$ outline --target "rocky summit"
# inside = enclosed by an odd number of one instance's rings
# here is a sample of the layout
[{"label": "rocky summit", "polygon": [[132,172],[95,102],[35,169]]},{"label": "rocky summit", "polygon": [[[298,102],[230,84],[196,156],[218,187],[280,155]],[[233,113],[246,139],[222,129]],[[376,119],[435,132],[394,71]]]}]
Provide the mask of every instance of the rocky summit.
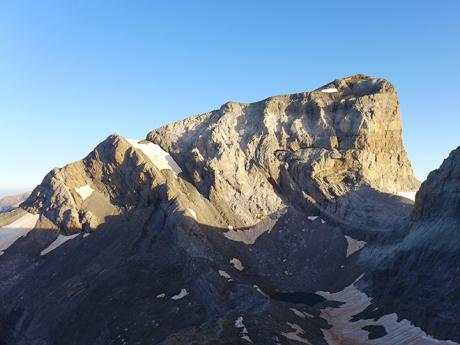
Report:
[{"label": "rocky summit", "polygon": [[[118,134],[109,136],[82,160],[52,170],[21,206],[0,216],[0,345],[161,344],[272,344],[349,345],[370,344],[460,344],[459,298],[460,156],[459,148],[422,184],[415,178],[402,141],[401,115],[395,86],[383,79],[357,75],[336,80],[310,92],[271,97],[255,103],[226,102],[220,109],[192,117],[149,132],[144,140],[127,139]],[[417,192],[415,202],[409,197]]]}]

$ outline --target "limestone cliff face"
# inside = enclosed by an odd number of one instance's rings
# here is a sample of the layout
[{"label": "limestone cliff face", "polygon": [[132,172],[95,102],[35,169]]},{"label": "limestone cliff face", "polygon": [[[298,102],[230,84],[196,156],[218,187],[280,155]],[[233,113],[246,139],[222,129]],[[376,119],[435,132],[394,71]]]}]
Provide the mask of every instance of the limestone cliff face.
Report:
[{"label": "limestone cliff face", "polygon": [[211,202],[225,221],[233,226],[246,226],[253,225],[292,204],[342,220],[346,217],[352,220],[364,218],[357,214],[362,198],[355,195],[364,188],[389,193],[417,190],[419,184],[414,175],[402,143],[399,105],[395,89],[389,82],[360,75],[334,81],[312,92],[272,97],[259,102],[248,104],[229,102],[216,111],[192,117],[150,132],[146,138],[160,147],[176,161],[180,179],[168,179],[152,161],[139,148],[120,136],[112,135],[84,159],[50,172],[24,205],[31,210],[42,213],[58,224],[68,233],[98,226],[108,217],[151,203],[157,196],[156,187],[163,185],[170,187],[183,179],[192,183],[207,201]]},{"label": "limestone cliff face", "polygon": [[364,186],[388,193],[418,190],[419,183],[414,176],[411,165],[403,146],[400,110],[395,88],[386,80],[357,75],[352,77],[340,79],[311,92],[272,97],[259,102],[248,104],[229,102],[216,111],[189,118],[153,131],[148,134],[147,139],[159,145],[171,154],[191,180],[206,197],[216,202],[224,214],[237,214],[242,224],[251,224],[284,207],[290,201],[306,201],[321,207]]},{"label": "limestone cliff face", "polygon": [[196,207],[206,208],[207,212],[200,212],[207,223],[212,224],[218,221],[219,217],[213,213],[213,208],[188,184],[184,181],[177,179],[172,171],[164,170],[160,171],[156,164],[140,149],[124,138],[118,135],[111,135],[99,145],[85,158],[60,168],[53,169],[44,179],[42,183],[34,190],[29,199],[21,206],[33,213],[40,213],[58,225],[63,232],[69,234],[74,232],[85,231],[90,232],[106,221],[109,217],[123,214],[141,208],[164,202],[176,202],[182,211],[186,210],[185,204],[192,203]]}]

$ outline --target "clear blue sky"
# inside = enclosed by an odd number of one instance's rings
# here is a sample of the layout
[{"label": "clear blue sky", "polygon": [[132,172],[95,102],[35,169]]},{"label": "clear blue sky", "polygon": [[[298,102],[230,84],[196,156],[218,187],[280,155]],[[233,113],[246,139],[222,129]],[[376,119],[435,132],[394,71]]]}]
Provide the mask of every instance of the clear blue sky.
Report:
[{"label": "clear blue sky", "polygon": [[33,188],[50,169],[81,158],[109,134],[115,132],[134,138],[143,138],[149,130],[190,115],[214,109],[229,100],[250,102],[272,95],[311,90],[336,78],[358,73],[387,78],[396,85],[400,96],[404,129],[404,141],[418,177],[423,180],[427,173],[438,166],[451,150],[460,144],[459,84],[460,80],[460,1],[184,1],[46,1],[1,0],[0,5],[0,143],[1,151],[0,190],[20,190]]}]

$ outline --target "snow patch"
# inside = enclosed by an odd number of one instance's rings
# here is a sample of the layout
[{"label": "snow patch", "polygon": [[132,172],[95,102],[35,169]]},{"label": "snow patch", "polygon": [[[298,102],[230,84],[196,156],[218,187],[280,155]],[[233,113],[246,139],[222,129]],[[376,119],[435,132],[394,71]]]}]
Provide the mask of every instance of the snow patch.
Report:
[{"label": "snow patch", "polygon": [[236,258],[232,258],[230,261],[230,264],[232,264],[234,268],[240,271],[243,271],[244,269],[244,267],[240,260]]},{"label": "snow patch", "polygon": [[287,212],[287,209],[283,209],[268,216],[255,225],[247,229],[241,230],[234,230],[232,226],[228,226],[228,231],[224,233],[224,236],[229,239],[238,242],[242,242],[246,244],[250,245],[254,244],[258,237],[267,232],[269,233],[273,228],[279,218]]},{"label": "snow patch", "polygon": [[415,201],[415,198],[416,192],[398,192],[397,195],[409,199],[413,201]]},{"label": "snow patch", "polygon": [[197,220],[197,215],[195,211],[193,209],[189,208],[187,210],[194,219]]},{"label": "snow patch", "polygon": [[270,296],[260,289],[258,285],[253,285],[254,288],[262,295],[267,298],[270,298]]},{"label": "snow patch", "polygon": [[73,239],[79,235],[79,233],[68,236],[66,236],[59,234],[56,240],[52,242],[49,246],[40,252],[41,257],[42,256],[47,254],[60,246],[66,242],[72,239]]},{"label": "snow patch", "polygon": [[181,289],[180,293],[176,295],[171,297],[172,300],[179,300],[183,298],[188,295],[189,295],[189,292],[185,289]]},{"label": "snow patch", "polygon": [[[383,316],[378,319],[360,320],[351,321],[353,316],[361,312],[370,305],[372,300],[364,293],[359,290],[356,286],[356,282],[360,280],[363,274],[356,281],[339,292],[333,293],[319,291],[316,293],[331,301],[344,302],[338,308],[328,307],[321,310],[321,317],[327,320],[332,326],[332,328],[322,330],[326,341],[329,345],[350,344],[363,344],[376,345],[380,344],[395,345],[417,345],[421,344],[428,345],[434,344],[459,345],[451,341],[440,341],[429,336],[421,329],[415,326],[409,321],[404,319],[398,322],[398,317],[395,313]],[[368,325],[379,325],[384,327],[387,333],[385,336],[377,339],[368,339],[368,332],[362,329],[362,328]]]},{"label": "snow patch", "polygon": [[7,225],[0,228],[0,255],[3,255],[5,250],[8,248],[21,237],[25,237],[35,226],[38,220],[39,216],[38,214],[32,214],[27,212],[27,213],[15,221]]},{"label": "snow patch", "polygon": [[252,340],[249,338],[247,329],[244,324],[244,320],[242,316],[239,316],[235,321],[235,323],[234,324],[237,329],[241,329],[241,331],[240,331],[242,334],[241,339],[247,340],[248,341],[252,343]]},{"label": "snow patch", "polygon": [[315,221],[318,217],[319,216],[308,216],[307,218],[311,221]]},{"label": "snow patch", "polygon": [[338,89],[333,87],[330,88],[322,89],[321,92],[326,93],[334,93],[338,92]]},{"label": "snow patch", "polygon": [[164,293],[160,293],[162,294],[158,294],[156,297],[157,299],[161,299],[166,298],[166,294]]},{"label": "snow patch", "polygon": [[244,325],[244,318],[241,316],[240,316],[235,320],[235,324],[234,322],[236,328],[242,328],[246,327]]},{"label": "snow patch", "polygon": [[171,170],[177,174],[183,171],[171,156],[158,145],[150,142],[146,143],[136,140],[128,140],[129,143],[134,147],[141,150],[151,161],[159,170],[165,170],[163,169]]},{"label": "snow patch", "polygon": [[297,324],[288,322],[286,323],[290,326],[293,331],[288,333],[282,332],[281,335],[287,338],[287,339],[296,341],[304,344],[313,345],[306,339],[301,337],[300,335],[304,334],[305,332],[302,327]]},{"label": "snow patch", "polygon": [[363,248],[366,244],[366,242],[357,240],[349,236],[345,235],[345,237],[347,241],[347,250],[346,257],[350,257],[349,256]]},{"label": "snow patch", "polygon": [[291,311],[297,316],[303,319],[307,318],[305,317],[314,318],[314,316],[308,313],[300,311],[294,308],[290,308]]},{"label": "snow patch", "polygon": [[242,336],[241,339],[245,340],[251,343],[253,343],[251,339],[250,340],[249,336],[245,335],[246,336]]},{"label": "snow patch", "polygon": [[220,276],[230,282],[231,280],[232,282],[232,279],[230,275],[226,272],[222,270],[219,270],[218,272]]},{"label": "snow patch", "polygon": [[88,185],[86,185],[79,187],[75,188],[75,190],[80,196],[83,201],[90,197],[93,192],[94,191],[92,187]]}]

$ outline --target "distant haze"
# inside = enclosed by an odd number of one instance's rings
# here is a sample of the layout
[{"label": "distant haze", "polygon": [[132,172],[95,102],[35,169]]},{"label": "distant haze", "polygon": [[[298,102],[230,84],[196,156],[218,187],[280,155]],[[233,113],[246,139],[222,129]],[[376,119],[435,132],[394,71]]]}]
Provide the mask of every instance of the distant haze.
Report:
[{"label": "distant haze", "polygon": [[32,191],[33,188],[29,188],[31,189],[0,189],[0,199],[6,196],[11,196],[20,194],[25,192],[29,192]]}]

